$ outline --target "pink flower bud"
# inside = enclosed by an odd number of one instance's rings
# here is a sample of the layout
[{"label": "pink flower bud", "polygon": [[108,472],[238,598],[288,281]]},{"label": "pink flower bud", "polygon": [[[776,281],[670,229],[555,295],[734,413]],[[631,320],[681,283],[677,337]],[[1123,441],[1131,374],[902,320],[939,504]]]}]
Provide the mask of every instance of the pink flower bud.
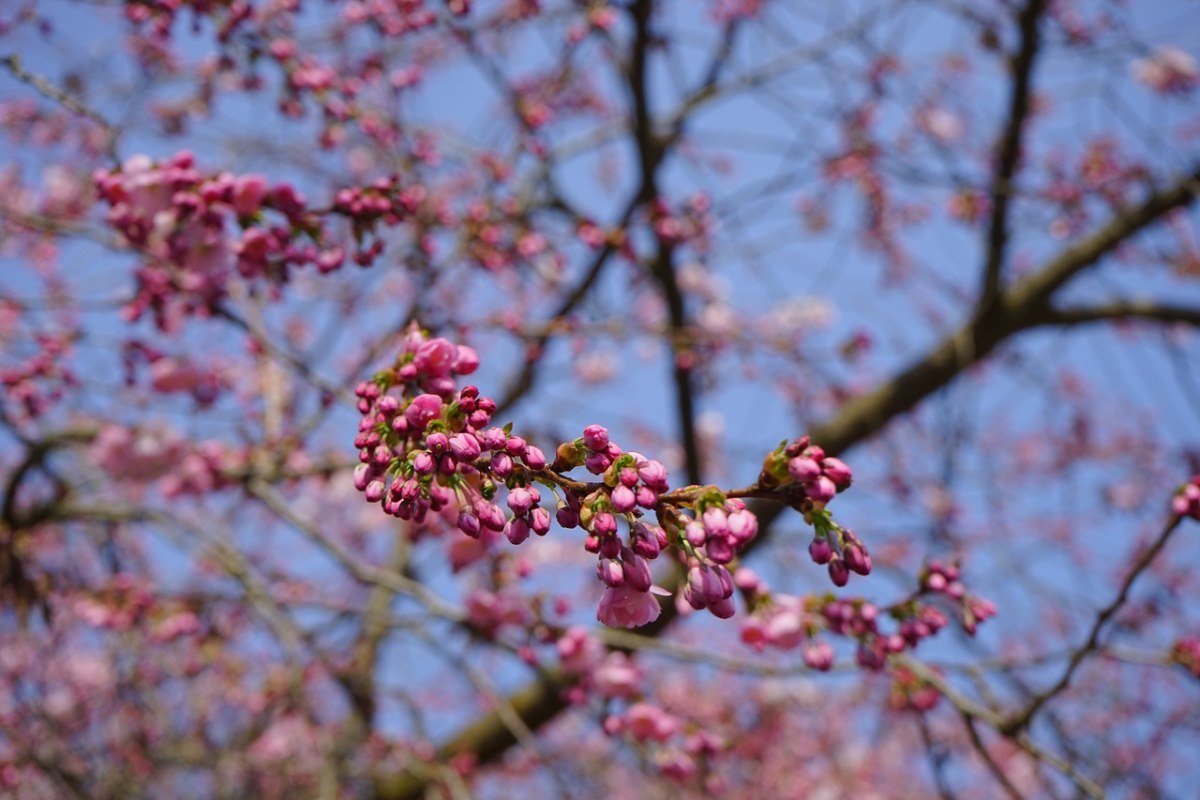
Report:
[{"label": "pink flower bud", "polygon": [[658,502],[658,494],[648,486],[643,485],[638,487],[636,491],[636,497],[637,505],[643,508],[652,509],[656,507]]},{"label": "pink flower bud", "polygon": [[667,472],[663,464],[655,460],[648,460],[638,466],[638,474],[642,481],[650,488],[660,494],[669,490]]},{"label": "pink flower bud", "polygon": [[609,438],[607,429],[599,425],[589,425],[584,429],[583,438],[585,446],[590,450],[594,452],[601,452],[605,451],[609,443]]},{"label": "pink flower bud", "polygon": [[788,473],[797,481],[803,484],[809,483],[821,475],[821,469],[819,464],[815,460],[801,456],[788,460]]},{"label": "pink flower bud", "polygon": [[421,394],[414,398],[405,412],[405,417],[409,424],[414,430],[423,431],[427,424],[440,415],[442,407],[442,398],[433,394]]},{"label": "pink flower bud", "polygon": [[621,541],[618,537],[611,535],[606,535],[601,538],[600,543],[600,554],[606,558],[617,558],[620,554],[622,547]]},{"label": "pink flower bud", "polygon": [[538,448],[533,446],[529,446],[522,457],[525,463],[531,470],[540,471],[546,467],[546,459],[542,451]]},{"label": "pink flower bud", "polygon": [[593,474],[598,475],[603,474],[612,463],[611,459],[604,453],[597,453],[593,452],[586,457],[584,463],[587,470]]},{"label": "pink flower bud", "polygon": [[742,566],[736,569],[733,575],[733,581],[735,586],[741,590],[750,593],[757,593],[763,589],[763,585],[761,579],[751,568]]},{"label": "pink flower bud", "polygon": [[461,462],[469,462],[478,458],[481,453],[481,448],[479,442],[473,434],[467,433],[459,433],[449,439],[449,448],[456,458]]},{"label": "pink flower bud", "polygon": [[234,183],[232,198],[232,204],[237,214],[244,217],[252,215],[258,211],[267,193],[267,182],[264,176],[256,174],[251,174],[238,177]]},{"label": "pink flower bud", "polygon": [[728,525],[730,534],[738,545],[743,545],[753,539],[758,531],[758,519],[750,510],[742,509],[728,515]]},{"label": "pink flower bud", "polygon": [[717,564],[727,564],[731,562],[735,556],[735,551],[727,536],[708,536],[705,546],[705,553],[711,561]]},{"label": "pink flower bud", "polygon": [[837,587],[844,587],[847,583],[849,579],[849,571],[845,562],[839,558],[835,558],[829,562],[828,569],[831,580]]},{"label": "pink flower bud", "polygon": [[537,501],[535,494],[525,487],[515,487],[508,493],[507,503],[510,509],[517,515],[524,516]]},{"label": "pink flower bud", "polygon": [[729,532],[727,517],[723,509],[715,507],[710,507],[704,511],[701,519],[708,537],[725,537]]},{"label": "pink flower bud", "polygon": [[832,499],[835,495],[837,490],[835,484],[827,477],[822,475],[803,485],[805,489],[807,496],[816,503],[825,503]]},{"label": "pink flower bud", "polygon": [[491,460],[491,468],[492,472],[497,478],[504,479],[508,478],[512,474],[514,467],[513,458],[505,452],[500,452],[494,454]]},{"label": "pink flower bud", "polygon": [[417,453],[413,460],[413,468],[416,473],[422,475],[427,475],[432,473],[436,466],[434,458],[428,451],[422,451]]},{"label": "pink flower bud", "polygon": [[598,578],[610,587],[614,587],[622,585],[625,581],[625,576],[623,567],[620,561],[614,558],[602,558],[598,561],[597,568],[597,574]]},{"label": "pink flower bud", "polygon": [[440,378],[448,376],[459,355],[458,347],[443,338],[434,338],[423,343],[417,348],[414,358],[413,363],[419,373],[428,378]]},{"label": "pink flower bud", "polygon": [[458,529],[474,539],[479,539],[479,518],[466,510],[458,512]]},{"label": "pink flower bud", "polygon": [[596,514],[593,519],[592,530],[598,535],[610,534],[615,533],[617,529],[617,525],[615,517],[609,512],[603,511]]},{"label": "pink flower bud", "polygon": [[530,513],[529,524],[534,533],[540,536],[544,535],[550,530],[550,517],[549,513],[546,509],[538,507],[533,509]]},{"label": "pink flower bud", "polygon": [[481,498],[474,503],[474,510],[483,526],[498,532],[504,529],[506,522],[506,517],[503,511],[497,506]]},{"label": "pink flower bud", "polygon": [[635,589],[639,591],[649,591],[652,584],[652,575],[647,561],[628,548],[624,548],[621,555],[624,566],[624,573],[626,582]]},{"label": "pink flower bud", "polygon": [[480,358],[477,352],[473,348],[458,344],[456,356],[452,369],[455,374],[462,375],[469,375],[476,371],[480,363]]},{"label": "pink flower bud", "polygon": [[829,541],[823,538],[815,538],[809,546],[809,550],[810,556],[815,563],[821,565],[829,563],[833,556],[833,549]]},{"label": "pink flower bud", "polygon": [[365,463],[356,465],[354,471],[354,482],[355,488],[359,491],[364,491],[374,476],[374,471],[370,465]]},{"label": "pink flower bud", "polygon": [[623,485],[619,485],[611,491],[611,500],[614,510],[619,513],[626,513],[634,509],[636,505],[636,497],[634,493],[628,486]]},{"label": "pink flower bud", "polygon": [[530,536],[530,526],[522,519],[517,518],[508,521],[504,527],[504,533],[512,545],[519,545],[525,541]]},{"label": "pink flower bud", "polygon": [[822,462],[821,467],[825,475],[831,479],[839,490],[843,490],[850,486],[852,482],[852,473],[849,467],[838,458],[828,457]]},{"label": "pink flower bud", "polygon": [[637,554],[648,559],[654,559],[660,554],[660,546],[656,533],[643,523],[639,522],[634,524],[631,534],[632,548]]},{"label": "pink flower bud", "polygon": [[844,548],[843,555],[846,566],[852,571],[861,575],[866,575],[870,573],[871,569],[871,561],[869,556],[865,549],[860,544],[851,543]]},{"label": "pink flower bud", "polygon": [[381,444],[374,448],[371,455],[371,459],[372,463],[379,467],[387,467],[391,462],[393,457],[392,450],[386,445]]},{"label": "pink flower bud", "polygon": [[703,601],[703,605],[698,607],[698,609],[723,599],[728,596],[720,577],[714,570],[704,566],[691,568],[688,573],[688,585],[696,597]]},{"label": "pink flower bud", "polygon": [[722,599],[709,604],[708,609],[712,614],[720,619],[728,619],[735,615],[736,608],[732,598],[722,598]]},{"label": "pink flower bud", "polygon": [[481,448],[490,451],[500,451],[504,449],[507,439],[504,432],[501,428],[493,427],[485,430],[481,433],[477,432],[476,436],[480,440]]}]

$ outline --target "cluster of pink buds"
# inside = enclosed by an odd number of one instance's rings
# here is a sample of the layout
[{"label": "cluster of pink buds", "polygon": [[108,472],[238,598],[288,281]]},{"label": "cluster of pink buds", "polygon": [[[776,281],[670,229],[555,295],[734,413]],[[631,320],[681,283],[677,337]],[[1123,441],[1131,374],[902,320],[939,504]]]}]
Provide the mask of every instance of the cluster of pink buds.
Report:
[{"label": "cluster of pink buds", "polygon": [[399,175],[394,174],[387,178],[380,178],[365,187],[352,187],[341,189],[335,194],[333,210],[349,219],[352,224],[354,239],[360,244],[354,256],[355,262],[361,266],[369,266],[383,252],[383,242],[377,238],[368,246],[362,246],[367,233],[374,233],[380,221],[387,226],[396,226],[416,213],[426,201],[427,192],[421,184],[401,189]]},{"label": "cluster of pink buds", "polygon": [[[568,492],[557,513],[557,520],[565,528],[581,527],[588,533],[584,548],[598,557],[597,576],[607,587],[598,611],[598,618],[605,624],[636,627],[655,620],[660,612],[649,564],[668,544],[668,537],[660,527],[645,524],[639,518],[644,510],[655,509],[661,494],[669,489],[666,470],[660,462],[646,458],[637,453],[627,452],[609,438],[608,430],[598,425],[589,425],[578,440],[559,446],[553,469],[562,472],[581,465],[602,479],[599,484],[588,484],[586,493]],[[628,539],[622,538],[618,525],[620,518],[627,522]]]},{"label": "cluster of pink buds", "polygon": [[[688,732],[688,726],[680,718],[661,708],[645,701],[631,703],[623,713],[609,715],[604,722],[604,731],[611,736],[622,735],[640,744],[655,747],[654,762],[663,775],[674,780],[685,781],[695,777],[700,768],[699,762],[707,761],[725,749],[725,743],[714,734],[701,730]],[[681,747],[678,741],[679,734],[684,734]]]},{"label": "cluster of pink buds", "polygon": [[562,268],[562,257],[556,254],[545,236],[531,228],[516,199],[509,197],[494,203],[478,201],[471,204],[456,227],[462,238],[461,249],[477,264],[491,272],[503,270],[520,263],[534,264],[540,273],[555,274]]},{"label": "cluster of pink buds", "polygon": [[774,450],[764,462],[763,471],[760,481],[763,485],[784,485],[793,483],[800,488],[812,507],[823,508],[838,493],[846,490],[851,485],[853,476],[849,467],[839,459],[826,455],[822,447],[812,444],[809,437],[805,436]]},{"label": "cluster of pink buds", "polygon": [[[609,626],[638,627],[654,622],[662,612],[657,596],[670,594],[653,583],[651,564],[665,550],[673,547],[688,576],[676,604],[681,611],[706,609],[723,620],[734,615],[735,580],[730,571],[740,552],[758,535],[759,521],[739,496],[776,496],[802,510],[827,551],[821,557],[840,586],[852,570],[865,575],[871,568],[868,554],[853,532],[836,526],[824,506],[833,495],[850,485],[849,468],[803,439],[781,448],[767,461],[771,472],[757,485],[727,494],[715,486],[695,486],[671,492],[664,464],[621,448],[602,425],[588,425],[577,440],[559,445],[549,466],[542,451],[491,421],[497,405],[472,385],[459,389],[455,377],[472,374],[480,362],[475,351],[440,338],[429,338],[414,325],[405,335],[403,350],[393,366],[356,387],[361,418],[356,442],[361,462],[355,470],[355,486],[388,514],[422,523],[432,510],[448,519],[456,513],[459,530],[484,544],[503,534],[515,546],[535,535],[546,535],[552,520],[542,492],[556,505],[555,517],[561,527],[585,531],[584,549],[596,556],[596,575],[605,586],[596,619]],[[813,664],[832,664],[832,650],[813,649]],[[566,476],[580,466],[600,480],[582,481]],[[506,489],[506,511],[496,497],[501,485]],[[651,511],[663,527],[642,520]]]},{"label": "cluster of pink buds", "polygon": [[[164,162],[155,162],[144,156],[131,157],[118,169],[96,172],[94,179],[99,195],[109,205],[108,222],[131,244],[150,257],[138,273],[139,291],[125,313],[132,320],[150,309],[160,327],[168,327],[170,316],[210,307],[224,296],[231,267],[247,278],[266,276],[278,281],[286,280],[289,267],[312,263],[325,272],[341,264],[340,248],[319,250],[315,243],[322,240],[320,225],[297,190],[287,182],[270,187],[261,175],[204,174],[195,168],[192,154],[184,150]],[[231,220],[238,224],[241,234],[231,234],[226,229]],[[269,211],[277,215],[273,223],[264,216]],[[313,240],[301,245],[301,237]]]},{"label": "cluster of pink buds", "polygon": [[697,516],[686,524],[684,534],[687,541],[705,561],[717,565],[727,565],[733,561],[737,553],[758,534],[758,518],[747,509],[745,503],[738,499],[726,499],[719,497],[716,503],[708,502],[703,497],[696,505]]},{"label": "cluster of pink buds", "polygon": [[[954,565],[944,565],[937,561],[931,561],[921,575],[921,585],[923,590],[930,593],[941,594],[953,601],[957,606],[962,626],[969,635],[974,635],[978,624],[994,616],[997,610],[991,601],[969,595],[961,581],[959,568]],[[907,632],[902,625],[902,632],[914,646],[919,639],[936,632],[945,622],[943,617],[942,622],[927,633],[922,627],[928,620],[907,621],[903,624],[913,624],[917,628]],[[921,613],[926,614],[937,610],[930,607],[924,607]]]},{"label": "cluster of pink buds", "polygon": [[854,478],[850,469],[842,460],[826,455],[822,449],[805,436],[777,448],[765,458],[759,480],[760,486],[779,488],[814,527],[815,537],[809,548],[811,558],[819,565],[827,565],[831,580],[839,587],[846,585],[851,572],[866,576],[871,570],[871,560],[865,545],[851,530],[840,528],[824,508],[835,495],[849,488]]},{"label": "cluster of pink buds", "polygon": [[815,564],[827,565],[831,581],[837,586],[841,587],[847,585],[851,571],[864,576],[870,573],[872,564],[866,548],[852,530],[838,527],[823,514],[814,516],[814,522],[821,521],[816,527],[817,533],[809,547],[809,554]]},{"label": "cluster of pink buds", "polygon": [[754,611],[741,625],[741,640],[760,652],[769,645],[782,650],[791,650],[802,646],[802,660],[811,670],[828,671],[834,663],[835,653],[832,645],[815,637],[826,627],[820,611],[820,601],[812,597],[798,597],[790,595],[768,595],[765,587],[756,576],[748,576],[748,568],[740,568],[734,576],[738,587],[748,594],[749,602]]},{"label": "cluster of pink buds", "polygon": [[65,357],[69,350],[69,341],[66,337],[37,334],[32,338],[40,349],[34,355],[13,366],[0,368],[0,384],[7,398],[29,418],[37,418],[50,409],[63,397],[65,389],[75,386],[78,382]]},{"label": "cluster of pink buds", "polygon": [[681,598],[691,608],[697,610],[706,609],[719,618],[727,619],[735,613],[733,598],[735,582],[728,568],[742,550],[758,533],[758,519],[739,498],[730,498],[714,487],[710,487],[694,500],[692,517],[679,512],[670,517],[681,547],[687,558],[687,581]]},{"label": "cluster of pink buds", "polygon": [[[827,670],[833,665],[834,651],[830,644],[815,639],[819,633],[824,632],[858,641],[856,660],[860,666],[874,670],[882,669],[889,655],[915,648],[924,639],[934,635],[949,623],[947,616],[938,607],[921,602],[921,596],[930,593],[943,594],[958,603],[962,627],[970,634],[974,634],[978,623],[995,615],[995,606],[988,601],[970,596],[961,583],[958,567],[931,562],[922,572],[920,589],[908,598],[883,610],[863,598],[836,598],[831,595],[798,597],[771,594],[762,580],[746,567],[739,568],[734,577],[735,584],[745,595],[752,613],[741,625],[741,639],[758,651],[770,646],[789,651],[803,645],[803,660],[812,669]],[[880,629],[879,622],[887,617],[897,622],[893,633]]]},{"label": "cluster of pink buds", "polygon": [[[480,361],[474,349],[424,335],[415,325],[406,333],[404,348],[394,367],[357,386],[358,407],[363,416],[356,441],[361,462],[355,471],[355,484],[370,502],[380,503],[387,514],[422,522],[430,510],[437,512],[456,501],[458,509],[457,528],[476,539],[483,529],[504,533],[516,545],[533,533],[546,534],[550,523],[549,513],[540,507],[540,494],[522,476],[545,469],[546,459],[540,450],[490,422],[496,404],[472,385],[457,390],[455,376],[472,374]],[[508,503],[511,517],[493,502],[497,489],[496,478],[510,483]],[[398,387],[400,396],[388,392]]]},{"label": "cluster of pink buds", "polygon": [[898,634],[883,635],[877,627],[879,612],[875,604],[861,600],[834,600],[825,604],[822,610],[827,629],[833,634],[855,639],[860,643],[856,652],[856,662],[866,669],[878,670],[884,666],[887,655],[904,651],[906,644],[904,638]]},{"label": "cluster of pink buds", "polygon": [[1173,513],[1181,517],[1189,517],[1200,521],[1200,475],[1196,475],[1187,483],[1180,487],[1173,498],[1171,508]]}]

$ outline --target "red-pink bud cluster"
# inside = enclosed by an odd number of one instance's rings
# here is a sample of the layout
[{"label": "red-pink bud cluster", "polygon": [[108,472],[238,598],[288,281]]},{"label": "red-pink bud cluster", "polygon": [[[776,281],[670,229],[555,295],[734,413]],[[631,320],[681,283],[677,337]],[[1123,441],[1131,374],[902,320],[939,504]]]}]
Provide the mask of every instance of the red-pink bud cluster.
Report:
[{"label": "red-pink bud cluster", "polygon": [[13,366],[0,368],[0,385],[3,389],[4,395],[16,410],[30,418],[37,418],[53,407],[63,396],[66,389],[77,385],[78,381],[73,372],[67,364],[65,356],[71,345],[66,337],[37,334],[33,339],[38,348],[37,352]]},{"label": "red-pink bud cluster", "polygon": [[120,481],[139,482],[158,481],[159,490],[168,498],[188,495],[202,495],[235,485],[233,475],[246,464],[246,455],[216,440],[195,442],[163,424],[149,424],[134,428],[112,424],[101,427],[90,447],[90,457],[95,464]]},{"label": "red-pink bud cluster", "polygon": [[[607,587],[598,609],[597,618],[605,624],[636,628],[658,618],[660,609],[652,583],[650,564],[669,543],[666,534],[661,528],[643,523],[639,518],[645,509],[655,509],[659,495],[669,489],[665,466],[635,453],[627,453],[609,439],[608,430],[599,425],[589,425],[577,441],[559,446],[554,469],[562,472],[581,465],[603,480],[582,497],[569,491],[556,517],[565,528],[582,527],[588,534],[584,548],[598,556],[597,576]],[[629,531],[627,542],[620,534],[617,522],[625,519]]]},{"label": "red-pink bud cluster", "polygon": [[[370,502],[379,502],[386,512],[403,519],[424,520],[429,511],[439,511],[456,500],[459,530],[476,539],[484,528],[504,532],[515,545],[532,533],[545,534],[550,525],[549,513],[540,507],[540,492],[520,482],[511,484],[508,502],[511,518],[493,502],[497,488],[494,478],[512,481],[518,459],[523,469],[535,472],[546,467],[542,451],[490,424],[496,403],[471,385],[457,391],[455,376],[471,374],[480,362],[475,350],[438,338],[429,339],[413,325],[405,337],[405,348],[394,367],[357,386],[358,407],[363,416],[355,443],[360,451],[360,463],[355,472],[355,484]],[[399,387],[400,396],[388,392]]]},{"label": "red-pink bud cluster", "polygon": [[698,610],[706,609],[719,618],[726,619],[735,613],[733,598],[735,583],[727,567],[758,533],[758,519],[740,499],[728,498],[716,488],[709,488],[694,502],[692,517],[680,513],[674,519],[681,546],[688,556],[688,579],[681,598],[692,608]]},{"label": "red-pink bud cluster", "polygon": [[1172,500],[1171,509],[1173,513],[1179,516],[1200,520],[1200,475],[1196,475],[1190,481],[1179,488]]},{"label": "red-pink bud cluster", "polygon": [[[654,750],[654,762],[663,775],[674,780],[685,781],[694,777],[700,769],[699,763],[716,755],[724,749],[724,742],[714,734],[701,730],[690,730],[694,727],[677,716],[649,702],[639,701],[630,704],[624,713],[608,715],[604,721],[604,731],[611,736],[622,735],[641,745],[651,746]],[[683,739],[681,747],[678,738],[682,733]]]},{"label": "red-pink bud cluster", "polygon": [[778,450],[770,455],[764,468],[774,478],[781,479],[780,461],[786,471],[786,476],[800,485],[815,507],[821,508],[833,498],[835,494],[849,488],[852,482],[852,473],[849,467],[839,459],[826,456],[822,448],[811,443],[806,435],[786,446],[780,454]]},{"label": "red-pink bud cluster", "polygon": [[746,508],[745,503],[738,499],[728,499],[718,505],[707,504],[696,518],[687,523],[684,534],[689,544],[709,562],[719,565],[726,565],[732,562],[736,555],[758,534],[758,518]]},{"label": "red-pink bud cluster", "polygon": [[[997,610],[991,601],[969,595],[960,579],[960,569],[955,565],[945,565],[938,561],[931,561],[921,575],[921,586],[924,591],[944,595],[956,604],[963,629],[970,635],[974,635],[978,624],[994,616]],[[911,635],[905,631],[902,624],[902,631],[914,646],[924,634],[919,630]]]},{"label": "red-pink bud cluster", "polygon": [[[100,198],[109,205],[108,222],[148,258],[138,273],[138,292],[124,312],[132,320],[151,310],[160,329],[170,329],[184,315],[210,309],[223,297],[233,266],[243,277],[285,281],[291,267],[312,263],[325,272],[338,266],[342,259],[340,248],[319,249],[314,243],[300,244],[303,237],[319,243],[323,238],[319,223],[298,191],[287,182],[270,187],[260,175],[205,174],[196,169],[192,154],[184,150],[164,162],[155,162],[144,156],[131,157],[119,168],[95,173],[94,179]],[[236,221],[239,233],[230,233],[226,227]],[[275,214],[273,221],[266,219],[266,212]]]},{"label": "red-pink bud cluster", "polygon": [[[728,568],[758,532],[759,521],[739,497],[728,497],[717,487],[688,487],[671,494],[664,464],[621,448],[602,425],[588,425],[578,439],[558,446],[553,464],[525,440],[491,424],[495,403],[472,385],[458,390],[455,377],[472,373],[480,363],[476,352],[439,338],[429,339],[414,326],[405,337],[404,349],[394,366],[356,388],[362,418],[356,440],[361,462],[355,472],[355,486],[389,514],[422,522],[430,511],[457,510],[457,526],[465,534],[486,543],[502,532],[514,546],[549,531],[551,518],[536,482],[550,490],[557,504],[556,519],[563,528],[583,528],[585,550],[596,555],[596,576],[606,586],[597,610],[598,621],[611,626],[640,627],[657,619],[662,611],[655,594],[669,594],[653,584],[651,564],[663,550],[674,547],[688,570],[679,608],[707,609],[721,619],[733,617],[735,581]],[[824,560],[841,584],[850,570],[866,574],[870,569],[870,557],[853,532],[834,525],[822,501],[806,496],[817,477],[831,485],[831,494],[849,485],[850,470],[803,439],[778,451],[781,475],[800,491],[783,490],[784,499],[800,504],[829,552]],[[814,475],[799,484],[788,473],[787,460],[807,459],[816,465]],[[587,483],[565,476],[580,466],[601,480]],[[642,521],[645,512],[653,510],[668,530]],[[775,491],[782,483],[775,480],[742,492]],[[501,484],[507,489],[507,512],[495,501]],[[814,651],[814,663],[829,662],[828,654]],[[459,565],[479,555],[460,553]]]},{"label": "red-pink bud cluster", "polygon": [[383,241],[375,237],[369,246],[364,246],[368,234],[376,234],[377,225],[381,222],[387,226],[394,227],[409,218],[419,210],[427,199],[427,190],[419,184],[406,188],[401,187],[399,174],[394,174],[387,178],[381,178],[364,187],[350,187],[339,190],[334,197],[333,210],[349,219],[352,226],[355,241],[360,243],[353,259],[361,266],[370,266],[383,250]]},{"label": "red-pink bud cluster", "polygon": [[851,571],[864,576],[870,573],[872,564],[869,554],[865,546],[852,530],[840,528],[828,520],[826,529],[825,525],[818,526],[817,533],[809,548],[809,553],[814,563],[827,565],[831,580],[837,586],[841,587],[847,585]]},{"label": "red-pink bud cluster", "polygon": [[[741,625],[742,641],[759,651],[769,646],[790,650],[804,644],[804,662],[813,669],[827,669],[832,665],[834,654],[831,646],[814,638],[822,631],[857,641],[856,661],[862,667],[874,670],[882,669],[889,655],[915,648],[922,640],[935,634],[949,623],[947,616],[938,608],[920,601],[921,595],[933,592],[946,595],[957,603],[963,629],[973,636],[977,624],[995,615],[995,606],[988,601],[968,595],[959,579],[959,568],[932,562],[922,573],[921,589],[905,600],[882,610],[865,599],[835,598],[831,595],[799,597],[770,594],[763,582],[745,568],[739,569],[734,581],[745,594],[752,613]],[[879,620],[889,617],[897,622],[894,632],[879,629]]]}]

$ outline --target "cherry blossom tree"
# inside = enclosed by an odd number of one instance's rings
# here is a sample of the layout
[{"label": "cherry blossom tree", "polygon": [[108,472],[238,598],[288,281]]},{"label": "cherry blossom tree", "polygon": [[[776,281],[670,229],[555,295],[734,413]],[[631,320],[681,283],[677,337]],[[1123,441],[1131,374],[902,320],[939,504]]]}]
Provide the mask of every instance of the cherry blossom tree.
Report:
[{"label": "cherry blossom tree", "polygon": [[1177,797],[1196,786],[1200,732],[1200,259],[1195,202],[1200,192],[1200,18],[1184,3],[1117,0],[350,0],[3,0],[0,4],[0,491],[0,788],[11,798],[246,797]]}]

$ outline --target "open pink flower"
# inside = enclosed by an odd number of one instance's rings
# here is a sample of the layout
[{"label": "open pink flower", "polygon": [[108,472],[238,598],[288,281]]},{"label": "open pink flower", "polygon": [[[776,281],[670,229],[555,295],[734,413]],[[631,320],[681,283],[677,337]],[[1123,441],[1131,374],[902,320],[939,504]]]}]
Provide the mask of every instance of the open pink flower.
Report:
[{"label": "open pink flower", "polygon": [[602,624],[612,627],[636,628],[657,620],[661,612],[661,606],[654,596],[653,589],[649,592],[638,591],[625,582],[617,586],[609,587],[602,596],[597,611],[597,618]]}]

